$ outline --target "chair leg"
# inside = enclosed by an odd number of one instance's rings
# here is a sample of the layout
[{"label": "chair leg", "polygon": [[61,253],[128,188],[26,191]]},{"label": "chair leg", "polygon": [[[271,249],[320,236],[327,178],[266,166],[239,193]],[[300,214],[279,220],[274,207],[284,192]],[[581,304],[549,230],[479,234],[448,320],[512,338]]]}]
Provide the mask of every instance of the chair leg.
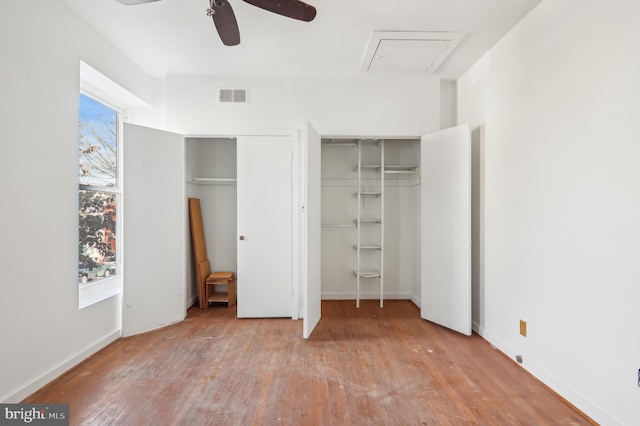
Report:
[{"label": "chair leg", "polygon": [[236,303],[236,280],[235,275],[233,278],[229,280],[227,284],[228,298],[228,307],[233,307]]}]

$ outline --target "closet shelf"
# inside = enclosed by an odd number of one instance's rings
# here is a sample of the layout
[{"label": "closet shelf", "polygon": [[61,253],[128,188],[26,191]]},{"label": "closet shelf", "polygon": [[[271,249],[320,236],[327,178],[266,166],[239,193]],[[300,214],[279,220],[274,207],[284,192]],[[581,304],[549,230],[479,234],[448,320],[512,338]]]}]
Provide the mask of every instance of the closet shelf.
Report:
[{"label": "closet shelf", "polygon": [[322,140],[321,143],[322,146],[326,146],[345,147],[356,147],[358,143],[352,142],[347,142],[337,141],[333,139],[328,139],[330,140]]},{"label": "closet shelf", "polygon": [[385,166],[384,172],[388,174],[417,174],[418,172],[418,167],[416,166]]},{"label": "closet shelf", "polygon": [[[356,268],[354,272],[356,279],[356,308],[360,308],[360,279],[379,278],[380,296],[380,307],[383,308],[384,286],[384,216],[385,186],[385,149],[384,140],[359,140],[358,147],[357,183],[355,196],[357,200],[357,211],[356,222],[358,226],[356,244],[354,248],[356,252]],[[377,208],[379,218],[362,218],[363,203],[367,202],[367,196],[379,197],[380,202]],[[379,159],[372,159],[363,163],[363,142],[373,142],[379,149],[366,148],[373,155],[379,152]],[[362,268],[361,253],[367,253],[366,258],[373,263],[368,267],[376,267],[380,270],[367,270]],[[368,223],[376,223],[380,226],[363,230],[362,225]],[[367,176],[368,184],[363,183],[363,174]],[[363,244],[363,232],[368,243]],[[373,235],[379,234],[378,239]],[[378,182],[374,183],[372,177]],[[378,255],[372,255],[376,251]],[[367,209],[372,207],[366,205]]]},{"label": "closet shelf", "polygon": [[[385,188],[399,188],[412,187],[420,184],[418,176],[418,173],[394,174],[389,174],[385,173]],[[321,188],[343,188],[355,191],[358,185],[358,182],[356,178],[344,177],[346,178],[325,178],[321,180]],[[369,178],[367,179],[361,179],[361,186],[369,187],[377,189],[379,188],[380,182],[379,178],[375,179]]]},{"label": "closet shelf", "polygon": [[[382,219],[376,218],[372,218],[370,219],[360,219],[359,222],[362,223],[378,223],[378,224],[382,223]],[[355,220],[356,224],[358,223],[358,220]]]},{"label": "closet shelf", "polygon": [[328,227],[326,228],[333,227],[337,227],[335,228],[344,227],[357,227],[357,224],[321,224],[321,227]]},{"label": "closet shelf", "polygon": [[[361,245],[360,248],[360,250],[376,250],[380,251],[382,248],[381,246],[377,245]],[[356,245],[355,245],[352,247],[356,250],[358,250],[358,246]]]},{"label": "closet shelf", "polygon": [[[381,165],[361,165],[360,169],[363,170],[377,170],[381,169]],[[352,170],[357,171],[358,169],[358,168],[357,166]]]},{"label": "closet shelf", "polygon": [[377,271],[371,270],[360,270],[359,276],[362,278],[379,278],[381,277],[381,273]]},{"label": "closet shelf", "polygon": [[235,178],[211,178],[193,177],[189,177],[186,181],[196,184],[235,184],[238,180]]}]

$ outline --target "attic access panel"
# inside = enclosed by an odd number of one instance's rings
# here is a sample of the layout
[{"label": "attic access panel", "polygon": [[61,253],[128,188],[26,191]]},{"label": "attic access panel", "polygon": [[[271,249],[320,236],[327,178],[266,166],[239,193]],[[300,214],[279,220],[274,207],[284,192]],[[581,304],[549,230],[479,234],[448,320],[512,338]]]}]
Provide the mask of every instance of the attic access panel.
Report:
[{"label": "attic access panel", "polygon": [[439,32],[409,32],[387,31],[376,31],[372,35],[361,65],[360,73],[382,73],[395,72],[434,73],[460,42],[465,35],[461,33]]}]

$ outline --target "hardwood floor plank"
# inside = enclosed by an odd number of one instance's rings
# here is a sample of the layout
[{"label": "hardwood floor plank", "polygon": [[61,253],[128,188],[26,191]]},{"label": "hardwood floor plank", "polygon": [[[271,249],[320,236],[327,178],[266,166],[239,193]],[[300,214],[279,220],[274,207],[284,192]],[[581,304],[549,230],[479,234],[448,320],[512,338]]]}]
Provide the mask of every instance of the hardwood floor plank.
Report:
[{"label": "hardwood floor plank", "polygon": [[409,301],[386,301],[382,310],[375,301],[364,300],[358,310],[352,301],[322,301],[323,317],[309,340],[302,339],[302,322],[285,319],[236,319],[234,308],[191,309],[184,322],[141,335],[118,340],[25,400],[31,403],[70,403],[71,424],[162,425],[547,425],[564,424],[583,425],[592,423],[517,365],[495,350],[479,336],[463,336],[420,319],[418,308]]}]

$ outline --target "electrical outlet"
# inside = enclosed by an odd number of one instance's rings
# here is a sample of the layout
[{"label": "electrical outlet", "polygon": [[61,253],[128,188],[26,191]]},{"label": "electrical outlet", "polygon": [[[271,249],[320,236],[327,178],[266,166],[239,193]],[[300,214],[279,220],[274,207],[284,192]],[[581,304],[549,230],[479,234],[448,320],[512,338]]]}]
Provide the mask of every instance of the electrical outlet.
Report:
[{"label": "electrical outlet", "polygon": [[527,336],[527,325],[526,321],[520,320],[520,334],[525,337]]}]

